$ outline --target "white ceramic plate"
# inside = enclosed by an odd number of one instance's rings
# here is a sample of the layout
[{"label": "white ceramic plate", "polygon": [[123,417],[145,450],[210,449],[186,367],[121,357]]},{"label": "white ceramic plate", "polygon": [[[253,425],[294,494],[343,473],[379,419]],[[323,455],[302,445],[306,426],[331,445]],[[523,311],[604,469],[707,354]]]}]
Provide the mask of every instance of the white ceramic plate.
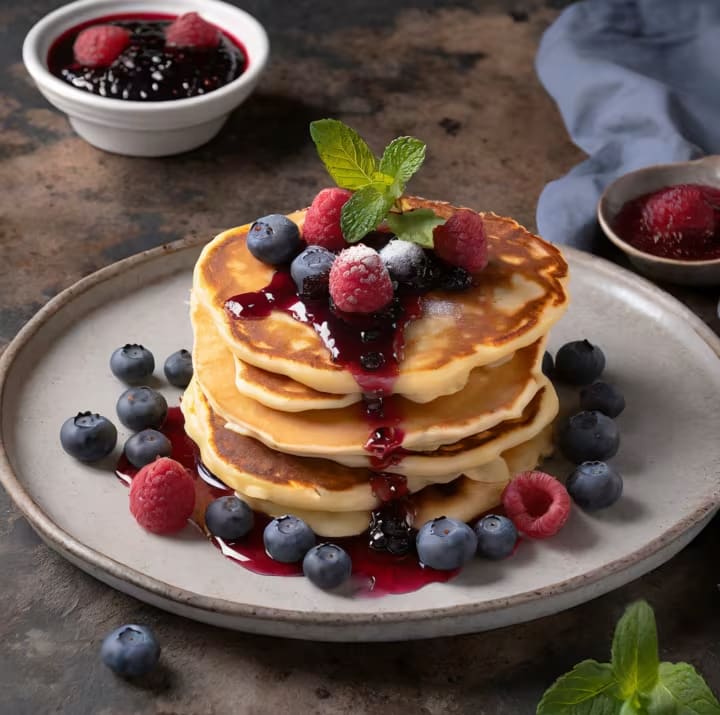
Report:
[{"label": "white ceramic plate", "polygon": [[[433,584],[413,593],[375,598],[347,598],[318,591],[303,578],[259,577],[228,561],[190,527],[178,537],[154,537],[138,527],[128,511],[126,491],[117,481],[109,467],[82,466],[63,453],[57,436],[62,421],[79,410],[93,409],[113,418],[116,399],[123,388],[107,368],[110,351],[126,342],[140,342],[154,350],[160,377],[164,356],[192,343],[186,303],[199,246],[177,244],[124,260],[83,280],[53,300],[33,318],[3,355],[0,365],[1,446],[0,471],[1,482],[44,540],[76,565],[114,587],[167,610],[206,622],[252,632],[322,640],[400,640],[478,631],[537,618],[584,602],[640,576],[673,556],[698,533],[719,506],[720,444],[716,438],[720,421],[720,340],[675,300],[643,280],[595,257],[566,250],[572,272],[570,311],[551,336],[553,349],[568,340],[586,337],[602,346],[608,358],[607,378],[622,387],[629,406],[619,419],[623,441],[616,463],[625,477],[625,494],[615,506],[593,517],[575,509],[561,534],[545,542],[525,542],[514,558],[496,564],[476,560],[449,584]],[[180,391],[164,386],[163,393],[176,405]],[[121,429],[119,444],[128,436]]]}]

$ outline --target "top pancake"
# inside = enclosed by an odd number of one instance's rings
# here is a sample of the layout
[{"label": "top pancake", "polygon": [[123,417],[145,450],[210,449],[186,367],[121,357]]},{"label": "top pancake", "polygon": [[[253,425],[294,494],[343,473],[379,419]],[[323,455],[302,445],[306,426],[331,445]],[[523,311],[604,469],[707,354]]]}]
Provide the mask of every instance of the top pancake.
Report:
[{"label": "top pancake", "polygon": [[[567,308],[567,265],[559,251],[510,219],[486,212],[483,216],[489,244],[489,265],[476,276],[472,288],[456,293],[433,291],[422,297],[423,316],[411,322],[405,333],[405,352],[392,392],[421,403],[462,390],[473,368],[491,364],[543,337]],[[225,300],[235,295],[260,290],[269,283],[275,269],[255,259],[246,248],[248,224],[222,233],[205,247],[195,267],[193,296],[209,310],[222,340],[240,360],[269,372],[284,375],[319,392],[343,395],[357,394],[361,391],[351,373],[333,361],[314,329],[277,310],[263,319],[234,319],[224,309]],[[403,209],[432,208],[438,215],[449,216],[455,209],[452,205],[410,197],[402,198]],[[302,228],[305,210],[288,215]]]}]

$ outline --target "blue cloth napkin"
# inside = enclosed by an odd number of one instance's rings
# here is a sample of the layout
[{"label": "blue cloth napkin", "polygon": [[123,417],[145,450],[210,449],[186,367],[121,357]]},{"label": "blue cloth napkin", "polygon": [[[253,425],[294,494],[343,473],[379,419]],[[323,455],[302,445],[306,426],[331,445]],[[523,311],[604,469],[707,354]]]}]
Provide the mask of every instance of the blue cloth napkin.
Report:
[{"label": "blue cloth napkin", "polygon": [[563,177],[548,184],[540,196],[536,220],[540,234],[547,239],[592,251],[596,231],[595,206],[603,189],[616,177],[643,166],[685,160],[707,154],[720,153],[720,0],[585,0],[568,7],[543,35],[536,61],[538,77],[558,105],[571,138],[590,157]]}]

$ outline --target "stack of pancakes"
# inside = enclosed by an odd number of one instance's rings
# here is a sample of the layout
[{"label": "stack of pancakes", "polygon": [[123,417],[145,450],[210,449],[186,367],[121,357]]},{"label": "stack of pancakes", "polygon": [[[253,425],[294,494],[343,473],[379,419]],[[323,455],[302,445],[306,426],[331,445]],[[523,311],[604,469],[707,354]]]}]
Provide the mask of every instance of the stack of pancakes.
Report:
[{"label": "stack of pancakes", "polygon": [[[194,377],[181,401],[188,434],[197,443],[203,464],[258,511],[274,516],[291,513],[305,520],[320,535],[333,537],[357,534],[367,530],[372,511],[382,506],[370,453],[365,448],[370,432],[361,389],[350,371],[335,362],[314,328],[279,310],[262,319],[236,319],[225,310],[225,300],[238,294],[260,290],[269,284],[275,269],[256,260],[246,248],[247,225],[224,232],[206,246],[196,264],[191,299]],[[431,291],[422,297],[422,315],[406,327],[404,355],[385,406],[401,419],[403,458],[383,468],[383,472],[405,475],[408,494],[406,505],[416,527],[441,514],[467,521],[498,504],[504,487],[514,473],[534,468],[551,450],[551,426],[559,408],[556,393],[541,369],[547,333],[567,308],[567,266],[559,251],[507,218],[484,213],[490,260],[470,289],[460,292]],[[427,207],[446,217],[455,209],[447,204],[405,197],[404,210]],[[288,216],[302,228],[304,210]]]}]

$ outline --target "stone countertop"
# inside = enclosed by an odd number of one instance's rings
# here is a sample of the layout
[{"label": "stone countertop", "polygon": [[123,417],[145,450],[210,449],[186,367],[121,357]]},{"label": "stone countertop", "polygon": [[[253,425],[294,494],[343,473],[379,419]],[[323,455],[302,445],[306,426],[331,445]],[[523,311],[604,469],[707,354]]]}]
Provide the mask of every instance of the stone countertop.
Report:
[{"label": "stone countertop", "polygon": [[[323,0],[274,3],[249,0],[240,4],[266,23],[272,42],[272,63],[254,96],[234,114],[218,139],[191,154],[165,159],[134,159],[100,153],[76,137],[63,116],[52,110],[33,87],[20,61],[21,40],[31,24],[60,3],[50,0],[0,4],[0,348],[52,296],[89,272],[142,250],[186,236],[208,236],[262,214],[305,206],[328,181],[307,134],[308,121],[330,115],[350,123],[377,148],[399,134],[414,134],[429,144],[426,166],[412,182],[412,192],[511,215],[533,228],[535,203],[543,185],[583,158],[568,139],[557,112],[534,76],[533,58],[541,32],[557,14],[563,2],[532,0],[365,1],[350,11],[349,4]],[[558,615],[488,633],[416,643],[344,645],[286,641],[224,631],[166,614],[114,591],[80,572],[43,545],[4,493],[0,491],[0,637],[0,713],[144,714],[303,713],[519,713],[530,713],[549,683],[583,658],[607,659],[612,628],[628,602],[646,597],[657,610],[662,659],[692,661],[720,693],[720,522],[717,518],[688,548],[666,565],[615,592]],[[140,686],[114,678],[99,662],[98,646],[106,632],[127,621],[151,624],[163,645],[163,667]],[[718,331],[714,292],[673,291]]]}]

